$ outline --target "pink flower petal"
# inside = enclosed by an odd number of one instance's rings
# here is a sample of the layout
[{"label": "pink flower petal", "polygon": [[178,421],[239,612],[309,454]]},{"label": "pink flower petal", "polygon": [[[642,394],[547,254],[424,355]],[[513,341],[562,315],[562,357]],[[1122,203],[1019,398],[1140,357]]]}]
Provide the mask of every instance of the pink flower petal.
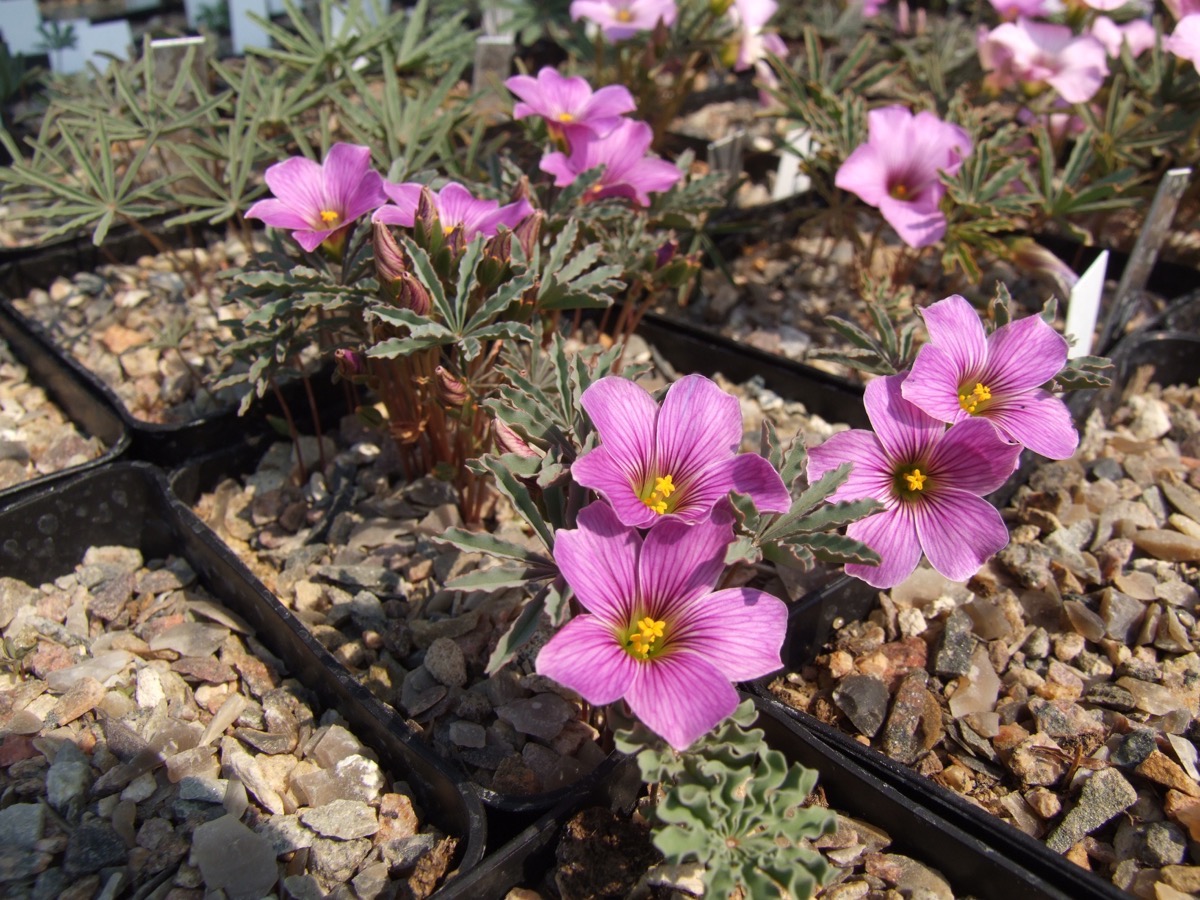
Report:
[{"label": "pink flower petal", "polygon": [[633,712],[644,724],[678,750],[684,750],[735,710],[739,697],[727,678],[710,663],[691,652],[665,655],[642,663],[638,676],[625,696]]},{"label": "pink flower petal", "polygon": [[743,453],[718,463],[719,479],[729,485],[725,493],[730,490],[750,496],[759,512],[787,512],[791,507],[791,495],[781,477],[768,460],[755,453]]},{"label": "pink flower petal", "polygon": [[950,355],[963,380],[982,372],[988,356],[988,344],[983,326],[974,307],[960,295],[952,295],[923,309],[921,314],[931,342]]},{"label": "pink flower petal", "polygon": [[646,505],[636,494],[634,485],[640,485],[645,477],[640,470],[631,467],[628,460],[617,460],[607,447],[600,446],[579,457],[571,466],[571,477],[580,485],[596,491],[607,500],[623,524],[633,527],[647,528],[655,522],[658,517],[656,512]]},{"label": "pink flower petal", "polygon": [[245,217],[259,219],[271,227],[289,230],[305,230],[311,228],[311,222],[290,206],[278,199],[269,198],[255,202],[245,213]]},{"label": "pink flower petal", "polygon": [[655,432],[659,411],[653,397],[642,387],[627,379],[608,375],[589,386],[582,394],[581,403],[599,434],[601,441],[616,462],[631,478],[632,482],[638,484],[652,473],[646,469],[655,454]]},{"label": "pink flower petal", "polygon": [[999,488],[1015,469],[1021,449],[1021,445],[1004,440],[1003,436],[987,418],[972,417],[953,425],[927,456],[928,474],[932,482],[933,494],[945,488],[981,495]]},{"label": "pink flower petal", "polygon": [[1008,544],[1008,531],[998,511],[981,497],[958,491],[938,491],[916,504],[915,525],[920,544],[933,567],[944,576],[954,581],[965,581],[975,574],[987,559]]},{"label": "pink flower petal", "polygon": [[611,703],[624,696],[636,679],[639,667],[646,664],[634,659],[623,649],[613,628],[595,616],[583,615],[573,619],[554,635],[539,652],[536,662],[536,672],[573,690],[590,703],[596,705]]},{"label": "pink flower petal", "polygon": [[274,196],[306,218],[310,227],[321,221],[319,215],[324,203],[322,170],[320,164],[303,157],[293,157],[268,167],[264,174],[264,180]]},{"label": "pink flower petal", "polygon": [[868,384],[865,390],[864,403],[870,421],[888,458],[893,461],[903,463],[917,461],[924,452],[944,431],[945,425],[902,398],[901,386],[905,378],[904,374],[878,378]]},{"label": "pink flower petal", "polygon": [[922,551],[913,519],[913,503],[899,502],[895,507],[847,526],[847,535],[861,541],[881,556],[880,566],[849,564],[845,566],[846,573],[862,580],[875,588],[886,589],[899,584],[913,572],[920,560]]},{"label": "pink flower petal", "polygon": [[659,519],[646,534],[639,560],[639,595],[649,606],[647,613],[658,619],[668,619],[712,590],[725,568],[725,552],[733,537],[731,516],[719,514],[692,525],[672,516]]},{"label": "pink flower petal", "polygon": [[561,572],[582,604],[608,626],[614,628],[627,627],[632,617],[637,596],[636,573],[641,541],[636,532],[622,524],[607,503],[594,502],[579,512],[576,529],[560,529],[555,537],[554,558]]},{"label": "pink flower petal", "polygon": [[[737,450],[743,435],[741,410],[737,399],[723,391],[712,381],[702,375],[688,375],[670,386],[658,412],[655,440],[658,474],[673,476],[675,484],[681,486],[691,481],[712,464],[726,459]],[[608,443],[607,433],[601,428],[602,438]]]},{"label": "pink flower petal", "polygon": [[845,462],[850,462],[852,467],[849,477],[829,498],[832,503],[868,498],[886,501],[893,497],[893,477],[892,468],[876,435],[866,429],[855,429],[834,434],[819,446],[809,450],[806,475],[810,485]]},{"label": "pink flower petal", "polygon": [[912,368],[902,387],[902,394],[904,398],[938,420],[949,423],[967,418],[969,414],[963,409],[958,399],[960,385],[967,381],[967,374],[953,356],[936,343],[928,343],[921,347],[913,363]]},{"label": "pink flower petal", "polygon": [[369,173],[376,176],[368,182],[367,198],[380,195],[379,204],[384,202],[380,188],[381,180],[377,173],[370,172],[371,148],[338,142],[331,147],[322,164],[324,203],[328,204],[327,208],[338,212],[341,218],[337,224],[346,225],[368,210],[352,211],[352,200],[358,200],[358,206],[362,205],[360,190]]},{"label": "pink flower petal", "polygon": [[754,589],[742,587],[715,592],[689,608],[683,617],[674,623],[675,629],[668,644],[672,648],[679,646],[705,659],[716,667],[727,680],[737,682],[761,677],[782,667],[780,651],[787,626],[788,606],[776,597]]},{"label": "pink flower petal", "polygon": [[577,170],[571,166],[567,156],[560,152],[554,152],[546,155],[539,161],[539,170],[555,176],[554,186],[559,187],[564,187],[572,184],[583,169]]},{"label": "pink flower petal", "polygon": [[947,224],[945,217],[936,204],[920,204],[898,200],[889,195],[883,197],[878,206],[884,218],[893,228],[904,242],[914,248],[922,248],[934,244],[944,236]]},{"label": "pink flower petal", "polygon": [[1037,453],[1051,459],[1067,459],[1074,455],[1079,439],[1070,412],[1062,400],[1043,390],[1037,389],[991,404],[985,415],[1010,437]]},{"label": "pink flower petal", "polygon": [[1037,315],[1031,315],[1002,326],[988,338],[988,359],[982,382],[996,395],[1030,390],[1039,386],[1057,375],[1067,361],[1068,345],[1066,340]]},{"label": "pink flower petal", "polygon": [[878,208],[881,202],[888,194],[887,171],[875,146],[868,142],[856,148],[839,168],[835,177],[835,186],[855,194],[868,205]]}]

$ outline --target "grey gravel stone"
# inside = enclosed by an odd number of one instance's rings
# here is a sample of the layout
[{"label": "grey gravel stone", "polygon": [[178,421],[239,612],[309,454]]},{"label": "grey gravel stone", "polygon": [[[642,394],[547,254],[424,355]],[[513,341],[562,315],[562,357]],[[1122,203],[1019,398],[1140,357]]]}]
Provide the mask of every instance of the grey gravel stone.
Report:
[{"label": "grey gravel stone", "polygon": [[71,877],[91,874],[109,866],[119,865],[125,862],[127,854],[125,843],[110,824],[101,820],[93,820],[82,823],[71,832],[62,864],[64,872]]},{"label": "grey gravel stone", "polygon": [[322,835],[345,840],[367,837],[375,833],[379,827],[375,810],[366,803],[344,799],[335,801],[324,806],[308,809],[300,813],[300,820],[305,826]]},{"label": "grey gravel stone", "polygon": [[424,667],[436,681],[448,687],[463,687],[467,680],[466,662],[462,650],[454,640],[444,637],[434,640],[427,650],[424,660]]},{"label": "grey gravel stone", "polygon": [[67,741],[61,745],[53,763],[48,770],[46,778],[47,799],[51,806],[61,815],[69,821],[77,821],[82,813],[87,801],[87,793],[92,777],[88,759],[73,742]]},{"label": "grey gravel stone", "polygon": [[1116,768],[1098,770],[1085,782],[1076,805],[1047,839],[1047,846],[1055,852],[1064,853],[1082,838],[1096,830],[1137,801],[1137,793]]},{"label": "grey gravel stone", "polygon": [[833,701],[861,733],[873,738],[882,726],[886,715],[889,698],[886,686],[880,679],[865,675],[850,675],[843,678],[833,693]]},{"label": "grey gravel stone", "polygon": [[280,875],[275,863],[276,851],[270,842],[230,816],[224,816],[196,827],[192,840],[191,861],[200,869],[209,890],[223,890],[230,900],[259,900],[272,889]]},{"label": "grey gravel stone", "polygon": [[6,848],[31,850],[42,837],[45,823],[45,806],[39,803],[17,803],[0,810],[0,848]]}]

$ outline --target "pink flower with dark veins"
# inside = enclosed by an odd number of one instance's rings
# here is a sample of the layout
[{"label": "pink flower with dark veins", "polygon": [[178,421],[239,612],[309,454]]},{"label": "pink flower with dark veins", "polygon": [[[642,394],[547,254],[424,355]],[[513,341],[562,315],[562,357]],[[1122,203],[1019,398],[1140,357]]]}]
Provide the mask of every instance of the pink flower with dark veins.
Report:
[{"label": "pink flower with dark veins", "polygon": [[259,219],[269,226],[289,230],[300,245],[309,253],[324,244],[333,249],[337,249],[354,221],[386,202],[381,177],[370,165],[370,148],[337,142],[330,149],[322,164],[303,157],[294,157],[268,167],[263,177],[275,197],[255,202],[244,216]]},{"label": "pink flower with dark veins", "polygon": [[924,247],[941,239],[946,230],[946,219],[939,207],[945,191],[938,172],[954,174],[973,147],[970,138],[961,127],[940,120],[931,112],[912,113],[903,107],[893,106],[872,110],[868,115],[868,142],[856,148],[838,170],[835,180],[836,187],[852,192],[869,205],[878,208],[886,219],[909,246]]},{"label": "pink flower with dark veins", "polygon": [[542,67],[536,78],[525,75],[511,76],[504,84],[522,101],[514,104],[513,117],[518,120],[532,115],[542,116],[555,137],[563,137],[584,130],[602,138],[619,124],[624,114],[637,108],[629,89],[619,85],[609,85],[594,91],[583,77],[564,77],[551,67]]},{"label": "pink flower with dark veins", "polygon": [[1067,362],[1068,342],[1037,314],[1013,321],[987,336],[975,310],[965,298],[954,294],[925,308],[921,313],[931,340],[920,349],[902,391],[904,398],[934,418],[951,424],[981,417],[990,421],[1008,438],[1054,460],[1072,457],[1080,439],[1064,402],[1041,387],[1057,375]]},{"label": "pink flower with dark veins", "polygon": [[981,496],[998,488],[1012,472],[1022,447],[1006,441],[989,421],[973,418],[949,427],[904,399],[901,390],[905,374],[876,378],[866,386],[864,404],[874,432],[861,429],[839,432],[809,451],[807,474],[810,483],[846,462],[853,464],[848,479],[828,498],[832,502],[871,498],[882,502],[886,509],[847,526],[847,535],[866,544],[882,557],[879,566],[847,564],[844,571],[882,590],[899,584],[916,569],[923,552],[938,572],[954,581],[967,581],[990,556],[1008,544],[1009,532],[999,512]]},{"label": "pink flower with dark veins", "polygon": [[665,515],[691,523],[704,519],[732,490],[749,496],[760,511],[785,512],[792,506],[789,491],[769,461],[755,453],[737,453],[744,431],[739,403],[705,376],[692,374],[672,384],[660,406],[642,386],[616,375],[602,378],[586,388],[580,400],[600,435],[601,445],[581,455],[572,465],[571,474],[578,484],[595,490],[609,502],[624,525],[646,528]]},{"label": "pink flower with dark veins", "polygon": [[1034,92],[1042,85],[1048,85],[1069,103],[1085,103],[1099,90],[1108,74],[1107,52],[1103,44],[1091,35],[1075,36],[1070,27],[1032,21],[1021,17],[1015,22],[1004,23],[989,32],[981,28],[978,40],[978,49],[982,66],[987,73],[986,84],[997,90],[1020,87],[1027,92]]},{"label": "pink flower with dark veins", "polygon": [[599,25],[605,37],[611,41],[625,40],[640,32],[653,30],[660,22],[669,27],[674,23],[677,13],[675,0],[572,0],[569,11],[572,20],[587,19]]},{"label": "pink flower with dark veins", "polygon": [[731,683],[760,677],[782,667],[780,652],[786,628],[787,608],[780,599],[750,587],[713,590],[725,569],[725,553],[733,538],[731,512],[721,508],[692,526],[674,518],[657,521],[642,538],[636,529],[622,524],[608,505],[595,501],[578,514],[578,529],[558,530],[553,554],[561,573],[587,613],[573,618],[538,652],[536,671],[576,692],[594,706],[625,700],[636,717],[677,750],[683,750],[734,711],[739,698]]},{"label": "pink flower with dark veins", "polygon": [[[500,225],[512,231],[523,220],[534,212],[532,205],[524,198],[503,206],[497,201],[476,199],[462,184],[451,182],[436,192],[430,192],[443,232],[448,235],[461,229],[463,241],[469,242],[481,234],[488,237],[495,236]],[[380,207],[373,216],[374,223],[414,227],[422,190],[427,187],[418,183],[395,183],[384,181],[383,189],[391,203]]]},{"label": "pink flower with dark veins", "polygon": [[627,198],[644,207],[650,205],[649,193],[667,190],[683,177],[683,173],[672,163],[646,155],[653,138],[652,130],[646,123],[623,118],[616,128],[603,137],[586,134],[573,136],[569,155],[559,152],[547,154],[540,162],[541,170],[555,176],[555,186],[562,187],[570,185],[583,172],[603,165],[604,170],[600,180],[584,197],[588,200],[616,197]]}]

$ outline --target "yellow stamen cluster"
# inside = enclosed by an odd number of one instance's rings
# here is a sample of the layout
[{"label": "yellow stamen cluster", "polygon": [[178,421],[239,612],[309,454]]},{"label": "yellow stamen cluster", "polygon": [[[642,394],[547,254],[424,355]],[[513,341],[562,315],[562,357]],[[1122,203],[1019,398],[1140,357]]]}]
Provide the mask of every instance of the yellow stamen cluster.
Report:
[{"label": "yellow stamen cluster", "polygon": [[970,394],[959,394],[958,399],[962,409],[971,414],[975,413],[980,403],[991,400],[992,396],[990,389],[981,383],[977,383]]},{"label": "yellow stamen cluster", "polygon": [[615,15],[616,20],[620,22],[629,22],[633,20],[633,15],[628,8],[622,8],[617,11]]},{"label": "yellow stamen cluster", "polygon": [[909,193],[909,189],[904,183],[897,183],[890,188],[889,193],[892,198],[900,200],[907,200]]},{"label": "yellow stamen cluster", "polygon": [[652,646],[658,639],[663,637],[666,623],[662,621],[657,621],[647,615],[637,623],[638,632],[631,634],[629,639],[632,650],[636,651],[643,659],[647,658]]},{"label": "yellow stamen cluster", "polygon": [[334,225],[340,220],[340,215],[337,211],[329,210],[322,210],[320,213],[320,217],[323,223],[327,225]]},{"label": "yellow stamen cluster", "polygon": [[908,485],[908,489],[912,491],[919,491],[923,490],[927,476],[918,469],[914,469],[911,473],[906,474],[903,476]]},{"label": "yellow stamen cluster", "polygon": [[667,509],[667,500],[677,489],[673,482],[673,476],[668,476],[656,478],[653,491],[646,497],[641,498],[643,503],[660,515],[665,514]]},{"label": "yellow stamen cluster", "polygon": [[571,123],[576,119],[572,113],[563,111],[558,116],[558,120],[563,123]]}]

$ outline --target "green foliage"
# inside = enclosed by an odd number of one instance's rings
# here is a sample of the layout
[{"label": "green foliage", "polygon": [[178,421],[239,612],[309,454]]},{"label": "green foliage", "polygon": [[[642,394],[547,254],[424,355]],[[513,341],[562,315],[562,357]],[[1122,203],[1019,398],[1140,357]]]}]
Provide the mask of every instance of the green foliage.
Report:
[{"label": "green foliage", "polygon": [[745,897],[809,898],[832,874],[828,863],[811,845],[812,840],[835,830],[835,817],[828,810],[806,805],[816,783],[816,773],[797,764],[789,765],[782,753],[767,746],[761,729],[751,728],[757,717],[753,702],[747,699],[724,721],[684,752],[674,751],[639,724],[630,723],[615,732],[617,749],[635,755],[644,781],[660,786],[661,798],[653,810],[654,843],[672,865],[696,861],[703,865],[706,896],[729,897],[736,892]]}]

